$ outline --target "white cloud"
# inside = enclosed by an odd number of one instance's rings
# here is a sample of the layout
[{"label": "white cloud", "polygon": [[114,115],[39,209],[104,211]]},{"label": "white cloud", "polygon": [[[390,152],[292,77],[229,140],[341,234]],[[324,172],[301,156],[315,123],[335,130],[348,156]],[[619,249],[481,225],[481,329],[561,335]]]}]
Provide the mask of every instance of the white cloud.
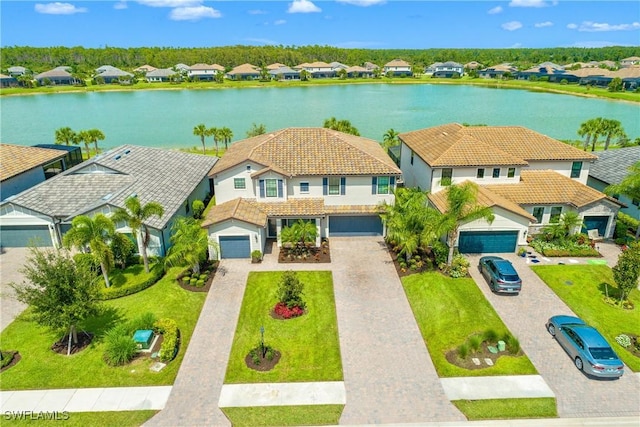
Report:
[{"label": "white cloud", "polygon": [[611,46],[629,46],[631,45],[622,44],[618,42],[600,41],[585,41],[581,42],[577,42],[572,45],[573,47],[594,48],[599,48]]},{"label": "white cloud", "polygon": [[553,23],[550,21],[544,21],[546,22],[535,23],[534,26],[536,28],[540,28],[549,27],[553,26]]},{"label": "white cloud", "polygon": [[508,31],[514,31],[519,29],[523,26],[521,22],[517,21],[511,21],[501,25],[502,28]]},{"label": "white cloud", "polygon": [[374,5],[377,5],[386,3],[386,0],[335,0],[339,3],[349,4],[357,6],[366,7]]},{"label": "white cloud", "polygon": [[196,6],[201,4],[203,0],[138,0],[138,3],[144,5],[154,7],[169,7],[173,8],[184,7]]},{"label": "white cloud", "polygon": [[77,7],[69,3],[54,2],[56,3],[41,4],[39,3],[35,4],[35,11],[39,13],[45,14],[60,15],[69,15],[79,13],[83,13],[88,11],[88,9],[83,7]]},{"label": "white cloud", "polygon": [[114,4],[114,9],[120,10],[129,8],[126,2],[127,1],[119,1]]},{"label": "white cloud", "polygon": [[497,6],[491,9],[486,13],[490,14],[498,14],[502,12],[503,10],[503,8],[501,6]]},{"label": "white cloud", "polygon": [[315,5],[315,4],[308,0],[294,0],[289,6],[287,13],[308,13],[321,12],[321,9]]},{"label": "white cloud", "polygon": [[251,38],[246,38],[245,40],[249,42],[266,45],[278,45],[279,43],[275,41],[269,39]]},{"label": "white cloud", "polygon": [[542,0],[512,0],[509,4],[510,7],[531,7],[536,8],[547,7],[548,5],[546,1]]},{"label": "white cloud", "polygon": [[628,24],[618,24],[598,23],[590,21],[583,21],[579,26],[575,24],[571,24],[567,25],[567,28],[572,29],[576,29],[581,32],[597,32],[620,31],[625,31],[640,30],[640,22],[635,22]]},{"label": "white cloud", "polygon": [[199,5],[201,6],[187,7],[179,7],[175,8],[171,11],[169,16],[171,20],[180,21],[197,21],[204,18],[219,18],[222,16],[220,12],[210,7]]},{"label": "white cloud", "polygon": [[274,25],[282,25],[286,23],[286,21],[287,20],[282,19],[274,21]]},{"label": "white cloud", "polygon": [[268,13],[267,11],[257,9],[253,9],[248,11],[248,14],[253,15],[263,15]]}]

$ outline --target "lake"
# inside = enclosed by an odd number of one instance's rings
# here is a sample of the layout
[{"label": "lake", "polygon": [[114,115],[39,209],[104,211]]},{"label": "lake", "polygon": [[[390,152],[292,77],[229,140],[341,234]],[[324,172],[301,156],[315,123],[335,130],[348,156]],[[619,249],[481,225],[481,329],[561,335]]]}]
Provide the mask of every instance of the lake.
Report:
[{"label": "lake", "polygon": [[[75,130],[94,128],[101,129],[107,138],[99,144],[103,148],[114,147],[125,143],[170,148],[200,147],[200,139],[193,134],[193,127],[200,123],[213,127],[228,127],[234,132],[233,141],[243,139],[253,123],[266,125],[267,132],[287,127],[320,127],[327,118],[347,119],[365,136],[379,141],[389,128],[405,132],[451,122],[494,125],[521,125],[558,139],[578,139],[577,130],[582,122],[595,117],[618,119],[632,139],[640,136],[640,104],[520,90],[495,89],[461,85],[401,84],[353,84],[329,86],[299,86],[288,88],[255,88],[203,90],[163,90],[46,94],[0,98],[1,118],[0,138],[1,142],[23,145],[53,143],[55,130],[66,125]],[[213,147],[213,138],[207,138],[207,147]]]}]

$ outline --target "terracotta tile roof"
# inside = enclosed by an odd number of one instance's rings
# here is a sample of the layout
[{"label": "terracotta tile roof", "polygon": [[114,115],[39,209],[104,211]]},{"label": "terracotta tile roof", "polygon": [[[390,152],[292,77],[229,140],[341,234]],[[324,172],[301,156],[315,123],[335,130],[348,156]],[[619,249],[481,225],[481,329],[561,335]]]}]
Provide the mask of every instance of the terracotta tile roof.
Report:
[{"label": "terracotta tile roof", "polygon": [[567,204],[579,208],[604,199],[612,200],[617,203],[614,199],[609,199],[605,194],[583,184],[551,170],[522,170],[521,175],[521,181],[517,184],[496,184],[484,186],[489,190],[519,204],[534,205]]},{"label": "terracotta tile roof", "polygon": [[229,75],[242,74],[259,74],[259,67],[253,65],[248,63],[245,63],[234,68],[230,71],[228,73]]},{"label": "terracotta tile roof", "polygon": [[325,205],[325,213],[328,214],[377,214],[383,211],[383,207],[379,205]]},{"label": "terracotta tile roof", "polygon": [[267,222],[267,214],[257,206],[256,203],[241,198],[237,198],[219,205],[214,206],[210,209],[202,223],[202,227],[204,227],[230,219],[234,219],[260,226],[265,226]]},{"label": "terracotta tile roof", "polygon": [[198,63],[189,67],[190,70],[211,70],[218,69],[212,65],[202,63]]},{"label": "terracotta tile roof", "polygon": [[331,65],[325,62],[319,61],[314,61],[316,62],[308,63],[304,64],[305,67],[310,68],[331,68]]},{"label": "terracotta tile roof", "polygon": [[273,202],[265,203],[253,202],[269,216],[283,217],[300,216],[318,216],[324,214],[324,200],[321,198],[301,198],[297,199],[290,199],[284,202]]},{"label": "terracotta tile roof", "polygon": [[220,71],[224,71],[225,69],[225,67],[216,63],[212,64],[211,63],[211,67],[216,70]]},{"label": "terracotta tile roof", "polygon": [[273,63],[268,65],[265,67],[269,70],[274,70],[282,67],[286,67],[286,65],[285,64],[277,63]]},{"label": "terracotta tile roof", "polygon": [[409,67],[410,65],[409,63],[403,60],[399,59],[395,59],[385,64],[385,67]]},{"label": "terracotta tile roof", "polygon": [[370,70],[366,68],[359,66],[351,66],[347,68],[346,67],[346,71],[349,73],[358,72],[370,72]]},{"label": "terracotta tile roof", "polygon": [[447,166],[504,165],[508,164],[519,165],[525,165],[530,161],[559,160],[582,160],[591,161],[597,159],[597,157],[542,134],[520,126],[470,126],[466,127],[456,123],[452,123],[434,127],[400,134],[399,138],[411,149],[427,163],[432,166]]},{"label": "terracotta tile roof", "polygon": [[0,182],[17,175],[65,156],[68,153],[65,151],[52,149],[24,146],[9,144],[0,144]]},{"label": "terracotta tile roof", "polygon": [[[526,218],[533,222],[537,219],[512,200],[488,188],[490,186],[479,186],[474,183],[471,184],[477,188],[477,204],[481,206],[490,207],[500,207],[506,210]],[[448,210],[447,193],[447,189],[434,193],[429,193],[428,198],[439,211],[444,213]]]},{"label": "terracotta tile roof", "polygon": [[399,175],[401,171],[376,141],[324,128],[287,128],[278,131],[235,142],[211,171],[212,176],[248,160],[255,162],[266,167],[277,168],[290,176],[319,175],[372,175],[376,174]]}]

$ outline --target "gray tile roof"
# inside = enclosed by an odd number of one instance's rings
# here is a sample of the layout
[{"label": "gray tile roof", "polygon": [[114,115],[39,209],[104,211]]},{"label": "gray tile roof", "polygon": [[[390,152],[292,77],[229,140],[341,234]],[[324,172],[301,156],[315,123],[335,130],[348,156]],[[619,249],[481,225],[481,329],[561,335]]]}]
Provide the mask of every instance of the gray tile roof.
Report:
[{"label": "gray tile roof", "polygon": [[108,205],[124,208],[124,200],[133,194],[137,195],[143,205],[151,201],[157,202],[164,207],[164,215],[160,218],[154,217],[146,223],[151,227],[161,230],[184,204],[187,198],[207,175],[218,159],[214,157],[156,148],[130,145],[123,145],[91,159],[6,201],[50,216],[65,219],[88,212],[99,207]]},{"label": "gray tile roof", "polygon": [[628,169],[634,164],[640,161],[640,146],[632,147],[614,149],[601,152],[594,152],[599,158],[590,166],[589,175],[607,184],[619,184],[629,173]]}]

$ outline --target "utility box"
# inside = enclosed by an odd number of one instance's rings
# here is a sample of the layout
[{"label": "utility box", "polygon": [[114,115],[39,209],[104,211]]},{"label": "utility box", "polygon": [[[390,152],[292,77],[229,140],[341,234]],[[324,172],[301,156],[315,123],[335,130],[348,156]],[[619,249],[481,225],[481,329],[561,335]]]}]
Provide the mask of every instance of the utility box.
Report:
[{"label": "utility box", "polygon": [[153,338],[153,330],[136,330],[133,337],[135,343],[140,350],[145,350],[150,348]]}]

